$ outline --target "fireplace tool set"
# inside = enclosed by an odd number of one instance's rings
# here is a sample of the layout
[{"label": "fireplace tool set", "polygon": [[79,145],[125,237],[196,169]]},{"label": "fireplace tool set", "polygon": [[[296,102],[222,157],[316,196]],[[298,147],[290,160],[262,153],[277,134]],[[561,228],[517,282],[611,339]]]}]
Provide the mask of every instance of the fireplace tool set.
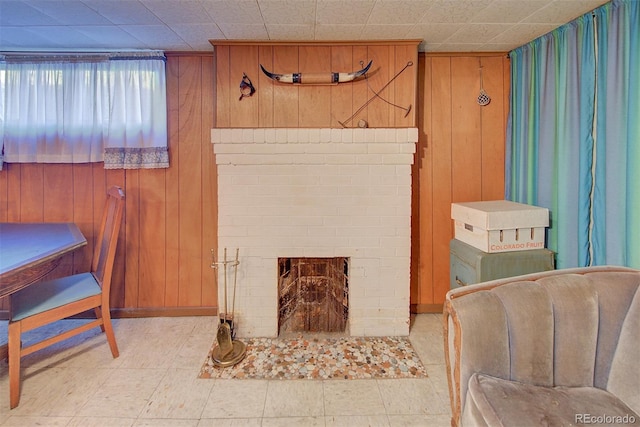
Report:
[{"label": "fireplace tool set", "polygon": [[[234,321],[235,303],[235,298],[237,282],[237,271],[239,263],[239,248],[236,249],[235,260],[227,260],[227,248],[224,248],[224,254],[223,261],[216,262],[212,249],[213,260],[211,267],[218,270],[220,263],[223,267],[224,299],[224,312],[219,314],[220,323],[219,323],[216,335],[217,344],[212,351],[211,358],[214,366],[221,367],[227,367],[232,366],[240,362],[246,354],[246,345],[241,341],[235,339],[237,325]],[[228,312],[228,298],[227,294],[228,282],[227,278],[228,274],[228,267],[233,267],[233,284],[231,309],[231,313]]]}]

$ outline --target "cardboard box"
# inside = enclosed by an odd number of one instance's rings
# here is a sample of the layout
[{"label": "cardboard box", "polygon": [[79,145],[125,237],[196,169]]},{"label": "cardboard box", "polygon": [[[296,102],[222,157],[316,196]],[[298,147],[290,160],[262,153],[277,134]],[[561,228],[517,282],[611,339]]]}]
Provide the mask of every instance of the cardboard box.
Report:
[{"label": "cardboard box", "polygon": [[457,203],[452,203],[451,210],[451,215],[455,225],[455,238],[488,253],[538,249],[545,248],[545,229],[549,224],[549,209],[503,200],[496,201],[488,201]]}]

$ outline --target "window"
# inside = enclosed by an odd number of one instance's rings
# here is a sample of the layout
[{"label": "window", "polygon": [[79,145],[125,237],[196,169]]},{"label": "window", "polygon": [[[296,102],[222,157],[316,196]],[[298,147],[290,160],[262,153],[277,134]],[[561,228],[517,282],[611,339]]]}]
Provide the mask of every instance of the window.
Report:
[{"label": "window", "polygon": [[73,163],[104,162],[107,169],[157,168],[168,167],[165,60],[164,53],[154,52],[130,52],[114,54],[85,54],[69,55],[55,54],[29,55],[7,54],[0,56],[0,141],[4,162]]}]

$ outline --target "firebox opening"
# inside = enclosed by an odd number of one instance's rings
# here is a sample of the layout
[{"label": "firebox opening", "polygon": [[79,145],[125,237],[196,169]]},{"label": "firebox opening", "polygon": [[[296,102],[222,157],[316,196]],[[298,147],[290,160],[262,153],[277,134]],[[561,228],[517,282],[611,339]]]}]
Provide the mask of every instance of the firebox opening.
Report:
[{"label": "firebox opening", "polygon": [[348,316],[348,298],[349,258],[345,257],[327,258],[278,258],[278,265],[279,276],[278,281],[278,333],[297,332],[345,332]]}]

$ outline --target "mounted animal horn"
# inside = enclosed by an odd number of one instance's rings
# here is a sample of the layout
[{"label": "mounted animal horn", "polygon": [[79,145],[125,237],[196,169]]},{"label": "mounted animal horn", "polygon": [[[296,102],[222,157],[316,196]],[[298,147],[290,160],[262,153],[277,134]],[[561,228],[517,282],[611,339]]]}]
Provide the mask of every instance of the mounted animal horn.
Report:
[{"label": "mounted animal horn", "polygon": [[307,84],[333,84],[353,81],[367,72],[372,64],[371,60],[364,68],[356,72],[346,73],[333,72],[329,73],[301,73],[279,74],[272,73],[268,71],[261,65],[259,65],[266,76],[282,83]]}]

